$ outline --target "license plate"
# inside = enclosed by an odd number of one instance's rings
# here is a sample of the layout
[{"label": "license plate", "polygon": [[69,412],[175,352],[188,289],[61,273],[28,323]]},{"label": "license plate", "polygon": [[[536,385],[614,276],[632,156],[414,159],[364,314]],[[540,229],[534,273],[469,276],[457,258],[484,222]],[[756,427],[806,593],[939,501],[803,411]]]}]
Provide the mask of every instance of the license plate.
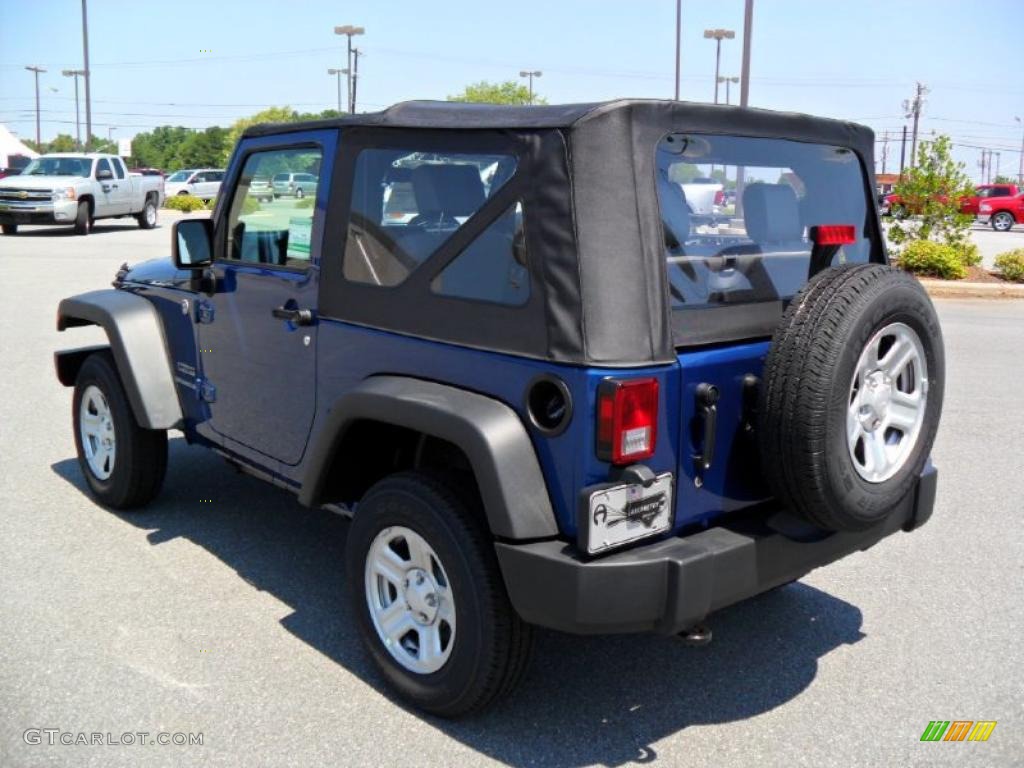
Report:
[{"label": "license plate", "polygon": [[29,223],[30,219],[29,214],[17,212],[13,214],[14,219],[15,223],[21,224],[25,224]]},{"label": "license plate", "polygon": [[646,488],[639,484],[625,484],[601,488],[590,494],[587,512],[586,529],[581,531],[583,544],[588,553],[593,554],[625,545],[668,530],[671,526],[673,515],[672,497],[673,485],[671,472],[658,475],[652,486]]}]

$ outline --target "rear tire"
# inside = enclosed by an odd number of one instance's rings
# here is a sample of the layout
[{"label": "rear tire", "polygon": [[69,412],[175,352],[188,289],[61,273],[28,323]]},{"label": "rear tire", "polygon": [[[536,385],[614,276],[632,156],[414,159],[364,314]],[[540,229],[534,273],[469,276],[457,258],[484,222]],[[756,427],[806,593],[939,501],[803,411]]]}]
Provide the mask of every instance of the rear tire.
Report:
[{"label": "rear tire", "polygon": [[1015,222],[1014,216],[1007,212],[998,212],[991,217],[991,225],[994,230],[1002,232],[1006,232],[1011,230]]},{"label": "rear tire", "polygon": [[78,205],[77,213],[74,225],[74,233],[77,235],[88,235],[91,231],[95,222],[91,214],[89,201],[81,201]]},{"label": "rear tire", "polygon": [[889,266],[870,264],[831,268],[817,275],[794,298],[776,330],[765,365],[759,405],[759,443],[764,476],[782,505],[815,525],[828,530],[863,530],[883,520],[913,491],[929,455],[939,423],[943,398],[944,356],[938,317],[918,280]]},{"label": "rear tire", "polygon": [[143,210],[136,216],[137,221],[141,229],[154,229],[157,223],[158,214],[155,201],[151,195],[146,200]]},{"label": "rear tire", "polygon": [[[346,573],[358,628],[372,658],[394,690],[410,704],[441,717],[458,717],[481,710],[513,690],[524,672],[532,644],[532,630],[514,611],[507,596],[491,540],[478,515],[449,482],[408,471],[387,477],[371,488],[360,503],[347,538]],[[434,655],[421,653],[436,627],[437,639]],[[382,560],[395,570],[390,576],[383,576],[379,566]],[[416,591],[426,573],[426,593]],[[389,634],[379,627],[396,627]]]},{"label": "rear tire", "polygon": [[18,224],[2,224],[2,230],[3,234],[8,235],[13,235],[17,234],[18,230]]},{"label": "rear tire", "polygon": [[154,498],[162,485],[167,463],[167,431],[145,429],[136,422],[110,351],[93,353],[84,361],[76,379],[73,401],[73,419],[74,435],[80,468],[93,495],[105,506],[120,510],[143,506]]}]

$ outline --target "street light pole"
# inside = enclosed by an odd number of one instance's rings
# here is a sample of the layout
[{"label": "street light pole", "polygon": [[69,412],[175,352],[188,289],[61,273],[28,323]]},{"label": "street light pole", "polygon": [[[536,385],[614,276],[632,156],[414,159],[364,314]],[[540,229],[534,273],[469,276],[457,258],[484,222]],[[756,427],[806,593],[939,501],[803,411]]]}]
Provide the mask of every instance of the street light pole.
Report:
[{"label": "street light pole", "polygon": [[84,66],[83,66],[85,89],[86,138],[84,150],[88,151],[91,140],[92,133],[91,112],[91,93],[90,89],[91,73],[89,62],[88,34],[87,25],[87,0],[82,0],[82,22]]},{"label": "street light pole", "polygon": [[40,107],[39,84],[39,74],[47,71],[46,69],[38,66],[27,66],[24,68],[28,71],[33,72],[35,84],[36,139],[37,146],[41,149]]},{"label": "street light pole", "polygon": [[542,76],[542,71],[538,70],[523,70],[518,74],[524,78],[528,78],[529,86],[528,85],[529,93],[529,98],[528,103],[532,105],[534,93],[533,92],[533,80],[536,76],[538,78]]},{"label": "street light pole", "polygon": [[[748,107],[750,74],[751,50],[753,12],[753,0],[746,0],[745,4],[740,89],[740,107]],[[735,216],[743,216],[743,195],[745,183],[745,167],[741,165],[736,170],[736,193]]]},{"label": "street light pole", "polygon": [[334,31],[336,35],[343,35],[347,37],[347,65],[346,70],[348,74],[347,80],[348,84],[348,112],[351,114],[354,108],[353,100],[352,61],[352,36],[361,35],[365,33],[365,28],[352,25],[343,25],[341,26],[335,26]]},{"label": "street light pole", "polygon": [[343,74],[348,75],[348,69],[328,68],[327,73],[331,76],[336,76],[337,82],[337,109],[340,114],[342,111],[342,104],[341,75]]},{"label": "street light pole", "polygon": [[62,75],[66,77],[74,77],[75,93],[76,127],[76,141],[78,149],[82,149],[81,131],[79,105],[79,96],[78,77],[84,74],[84,70],[74,70],[66,69],[62,71]]},{"label": "street light pole", "polygon": [[714,94],[714,103],[719,104],[718,93],[718,86],[720,79],[719,73],[720,69],[721,40],[726,39],[733,39],[736,31],[723,29],[706,29],[703,34],[705,39],[714,39],[716,43],[715,87]]},{"label": "street light pole", "polygon": [[112,143],[112,131],[117,130],[117,126],[108,126],[108,143]]},{"label": "street light pole", "polygon": [[738,83],[740,78],[737,76],[722,76],[718,78],[718,82],[724,82],[726,85],[726,105],[730,105],[730,83]]}]

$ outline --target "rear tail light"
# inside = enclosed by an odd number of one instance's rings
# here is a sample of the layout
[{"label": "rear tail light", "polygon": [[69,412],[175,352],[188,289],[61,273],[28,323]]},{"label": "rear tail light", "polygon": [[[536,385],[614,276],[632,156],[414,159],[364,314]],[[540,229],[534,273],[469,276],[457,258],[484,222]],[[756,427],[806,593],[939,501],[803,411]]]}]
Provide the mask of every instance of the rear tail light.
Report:
[{"label": "rear tail light", "polygon": [[715,192],[714,203],[716,205],[722,205],[724,202],[724,193],[721,189]]},{"label": "rear tail light", "polygon": [[598,388],[597,411],[597,454],[599,458],[617,465],[624,465],[648,458],[654,455],[657,435],[658,395],[658,380],[653,378],[625,379],[603,379]]},{"label": "rear tail light", "polygon": [[811,227],[810,234],[812,242],[820,246],[834,246],[853,244],[856,242],[856,229],[854,225],[820,225]]}]

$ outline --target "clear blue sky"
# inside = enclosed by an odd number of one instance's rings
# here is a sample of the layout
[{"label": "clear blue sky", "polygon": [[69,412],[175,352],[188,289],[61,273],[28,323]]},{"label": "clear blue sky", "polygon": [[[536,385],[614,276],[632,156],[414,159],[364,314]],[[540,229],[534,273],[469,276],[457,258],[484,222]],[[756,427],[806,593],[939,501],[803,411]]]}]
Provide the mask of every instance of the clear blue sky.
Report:
[{"label": "clear blue sky", "polygon": [[[675,0],[523,0],[499,5],[478,0],[354,0],[345,3],[311,0],[89,0],[94,133],[127,136],[165,123],[197,127],[224,124],[269,105],[290,105],[306,112],[332,107],[336,99],[335,81],[325,69],[343,65],[343,38],[333,35],[334,24],[361,24],[368,32],[356,42],[367,53],[360,63],[359,108],[366,111],[411,98],[443,98],[472,81],[515,78],[523,67],[544,70],[535,88],[551,102],[599,100],[622,96],[672,97]],[[930,87],[921,131],[951,134],[956,142],[1001,149],[1001,171],[1016,174],[1024,113],[1024,87],[1018,67],[1024,34],[1024,0],[842,0],[755,0],[751,105],[852,119],[895,132],[903,125],[901,104],[919,79]],[[59,70],[82,67],[80,0],[0,0],[0,120],[25,138],[34,136],[33,83],[24,65],[37,64],[50,69],[41,79],[44,139],[74,131],[73,84]],[[723,43],[722,74],[740,74],[743,0],[683,1],[682,99],[711,101],[713,89],[714,43],[701,37],[706,27],[735,28],[738,38]],[[979,150],[959,145],[957,155],[976,176]],[[898,144],[890,147],[889,171],[898,165]],[[1017,71],[1016,81],[1000,78]]]}]

